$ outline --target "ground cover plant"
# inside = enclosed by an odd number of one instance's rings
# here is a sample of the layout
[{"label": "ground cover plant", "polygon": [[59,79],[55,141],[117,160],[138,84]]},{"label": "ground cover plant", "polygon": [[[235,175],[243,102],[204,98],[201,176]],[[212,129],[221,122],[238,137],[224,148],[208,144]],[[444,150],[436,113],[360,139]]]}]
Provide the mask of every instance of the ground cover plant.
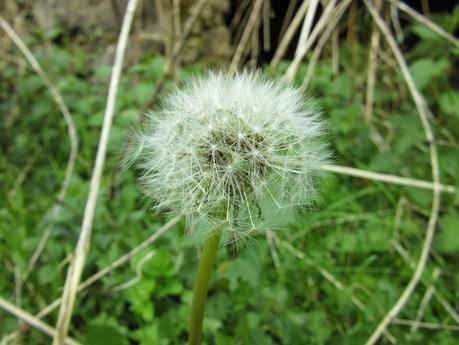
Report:
[{"label": "ground cover plant", "polygon": [[[320,188],[321,200],[289,221],[285,229],[256,233],[243,241],[220,247],[206,305],[202,344],[328,344],[343,343],[456,344],[459,338],[459,274],[457,268],[459,245],[459,211],[457,207],[459,104],[457,60],[459,44],[453,34],[459,25],[459,6],[448,13],[412,12],[398,1],[299,1],[278,41],[266,38],[266,1],[238,3],[233,17],[234,49],[227,62],[184,62],[198,20],[212,1],[200,0],[182,14],[181,34],[164,50],[147,49],[132,58],[130,47],[137,47],[139,5],[134,0],[120,10],[120,28],[112,38],[94,29],[80,44],[62,23],[46,28],[14,22],[7,6],[0,19],[1,28],[0,75],[0,228],[0,307],[0,338],[2,343],[41,344],[63,341],[68,333],[67,344],[184,344],[187,340],[191,300],[202,238],[187,235],[187,225],[181,218],[154,211],[155,201],[144,196],[135,169],[121,169],[133,133],[143,126],[145,110],[160,106],[160,98],[188,78],[206,72],[210,66],[234,73],[237,68],[261,69],[266,76],[297,87],[316,100],[326,122],[326,135],[333,162],[324,166],[327,177]],[[69,290],[68,267],[79,260],[82,272],[72,284],[82,283],[76,291]],[[87,219],[89,249],[81,238],[82,220]],[[260,58],[268,41],[275,52],[269,60]],[[102,155],[107,159],[99,166],[100,180],[94,179],[94,167]],[[108,130],[105,150],[99,148],[102,127]],[[93,217],[88,216],[87,199],[93,190]],[[65,285],[67,293],[65,308],[54,302],[63,295]],[[109,47],[118,44],[118,51],[101,60]],[[123,40],[128,49],[123,59]],[[298,34],[289,40],[289,30]]]}]

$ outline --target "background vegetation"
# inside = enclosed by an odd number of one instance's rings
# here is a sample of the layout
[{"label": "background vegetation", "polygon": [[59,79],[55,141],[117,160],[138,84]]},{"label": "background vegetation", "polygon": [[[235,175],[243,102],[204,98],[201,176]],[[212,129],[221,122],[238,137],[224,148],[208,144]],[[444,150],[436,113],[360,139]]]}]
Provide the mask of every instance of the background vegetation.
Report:
[{"label": "background vegetation", "polygon": [[[321,189],[322,201],[302,214],[283,231],[273,232],[243,242],[238,250],[228,246],[220,251],[215,277],[211,286],[204,324],[205,344],[363,344],[399,296],[410,279],[422,247],[430,211],[432,191],[331,174]],[[20,22],[5,8],[6,17],[21,36],[63,98],[74,120],[79,139],[77,158],[65,199],[56,201],[65,173],[70,147],[65,122],[46,85],[2,31],[0,54],[0,296],[34,315],[61,295],[66,273],[79,233],[104,115],[116,33],[92,29],[78,35],[58,20],[45,30],[25,15]],[[367,69],[371,35],[375,27],[364,5],[354,1],[324,46],[306,93],[318,100],[328,124],[330,142],[337,164],[431,181],[429,149],[417,111],[389,46],[382,35],[377,48],[376,79],[370,119],[364,117],[367,101]],[[199,240],[185,235],[185,224],[181,221],[151,245],[79,293],[69,334],[81,344],[185,344],[193,281],[197,267]],[[152,200],[144,198],[136,181],[136,170],[120,171],[119,165],[130,129],[138,125],[143,109],[149,107],[159,83],[164,83],[165,93],[171,85],[212,66],[228,66],[233,54],[207,59],[204,53],[170,67],[173,54],[166,43],[142,44],[137,41],[140,29],[134,29],[119,89],[95,217],[91,246],[84,270],[84,279],[105,268],[144,241],[168,221],[167,216],[151,213]],[[459,211],[456,194],[442,193],[439,219],[431,253],[419,285],[380,343],[415,344],[457,344],[459,340],[459,271]],[[417,87],[427,100],[439,156],[441,183],[459,186],[459,69],[459,47],[403,14],[398,39]],[[292,40],[287,56],[275,69],[269,65],[268,53],[263,51],[263,20],[260,14],[258,35],[252,35],[240,63],[261,68],[273,78],[281,78],[291,63],[298,36]],[[0,338],[4,343],[47,344],[50,338],[40,331],[22,325],[15,316],[0,310]],[[423,13],[451,34],[459,28],[459,6],[449,13]],[[237,47],[253,6],[241,7],[242,21],[226,28]],[[312,60],[314,44],[295,73],[293,82],[301,87]],[[52,228],[42,254],[27,276],[31,257],[47,229]],[[384,2],[381,13],[392,26],[389,3]],[[56,324],[57,309],[42,319],[51,326]],[[181,55],[186,57],[193,47],[189,42]],[[58,201],[60,209],[56,220],[52,210]],[[238,13],[236,9],[226,18],[227,24]],[[272,52],[280,43],[271,38]],[[19,1],[18,12],[28,3]]]}]

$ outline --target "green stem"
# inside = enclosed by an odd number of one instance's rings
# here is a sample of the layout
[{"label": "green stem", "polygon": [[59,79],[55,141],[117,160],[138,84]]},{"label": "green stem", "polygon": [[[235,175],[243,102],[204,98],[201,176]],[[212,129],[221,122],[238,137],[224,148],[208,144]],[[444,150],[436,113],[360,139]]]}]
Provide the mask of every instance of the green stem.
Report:
[{"label": "green stem", "polygon": [[189,345],[199,345],[201,336],[202,326],[204,311],[210,279],[213,271],[213,267],[221,236],[221,232],[220,230],[210,233],[204,243],[203,247],[197,275],[195,283],[192,303],[189,336]]}]

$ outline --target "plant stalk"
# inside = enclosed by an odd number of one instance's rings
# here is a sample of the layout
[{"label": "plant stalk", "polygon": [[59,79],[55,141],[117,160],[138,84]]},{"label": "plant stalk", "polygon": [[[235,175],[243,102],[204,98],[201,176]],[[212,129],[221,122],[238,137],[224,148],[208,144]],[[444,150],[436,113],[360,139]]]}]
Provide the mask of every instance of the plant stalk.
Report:
[{"label": "plant stalk", "polygon": [[213,271],[213,267],[221,236],[221,230],[210,233],[204,243],[194,288],[191,312],[190,326],[189,331],[189,345],[199,345],[201,336],[204,311],[210,279]]}]

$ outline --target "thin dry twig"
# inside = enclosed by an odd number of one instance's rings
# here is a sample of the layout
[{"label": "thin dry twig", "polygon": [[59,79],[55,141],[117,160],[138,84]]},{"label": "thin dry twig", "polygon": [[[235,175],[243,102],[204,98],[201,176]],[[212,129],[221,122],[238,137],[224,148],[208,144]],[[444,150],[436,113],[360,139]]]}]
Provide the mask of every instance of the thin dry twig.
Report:
[{"label": "thin dry twig", "polygon": [[[181,23],[180,2],[182,0],[173,0],[172,3],[172,8],[173,30],[173,41],[174,43],[180,40]],[[179,70],[180,66],[180,60],[176,60],[174,64],[171,68],[171,73],[170,73],[174,80],[177,78],[177,71]]]},{"label": "thin dry twig", "polygon": [[343,175],[358,177],[370,180],[379,181],[399,185],[429,190],[434,190],[438,186],[439,191],[447,193],[453,194],[457,191],[455,187],[451,185],[447,185],[439,184],[436,186],[433,182],[409,178],[394,175],[377,173],[365,170],[348,167],[341,166],[337,165],[331,165],[325,164],[320,167],[323,171],[331,172]]},{"label": "thin dry twig", "polygon": [[312,79],[318,59],[319,59],[322,49],[332,33],[335,31],[340,19],[350,4],[352,0],[344,0],[337,6],[335,10],[331,20],[318,42],[314,50],[310,60],[308,64],[308,68],[303,82],[300,88],[303,92],[307,87]]},{"label": "thin dry twig", "polygon": [[[94,274],[79,284],[77,290],[80,292],[86,289],[93,284],[101,279],[120,266],[130,261],[134,257],[140,253],[149,246],[155,242],[166,233],[172,229],[181,219],[181,216],[176,216],[170,220],[154,233],[141,243],[131,250],[114,261],[110,264]],[[40,319],[46,316],[56,309],[62,303],[62,298],[58,298],[35,315],[36,318]],[[6,339],[13,339],[19,331],[17,331],[7,336]]]},{"label": "thin dry twig", "polygon": [[[439,291],[435,289],[434,291],[434,295],[437,300],[451,317],[459,325],[459,315],[456,311],[446,299],[441,295]],[[396,250],[407,264],[408,264],[410,268],[415,269],[416,265],[411,259],[411,258],[407,251],[403,248],[401,244],[396,241],[392,241],[392,244]],[[422,282],[427,286],[429,284]]]},{"label": "thin dry twig", "polygon": [[[279,37],[278,42],[278,44],[280,40],[284,35],[288,27],[293,15],[297,5],[298,0],[290,0],[284,17],[282,23],[279,33]],[[304,0],[303,3],[310,1],[308,0]]]},{"label": "thin dry twig", "polygon": [[395,4],[399,9],[407,14],[417,21],[421,23],[445,39],[458,48],[459,48],[459,39],[458,39],[435,23],[426,17],[414,10],[403,2],[394,0],[388,0]]},{"label": "thin dry twig", "polygon": [[73,308],[86,257],[89,250],[94,215],[100,183],[106,156],[106,152],[109,135],[114,113],[116,99],[121,73],[124,55],[127,45],[129,34],[138,0],[129,0],[124,17],[122,27],[118,41],[112,75],[111,76],[103,125],[93,173],[90,184],[90,188],[85,208],[79,239],[76,247],[73,261],[69,267],[62,297],[62,302],[56,326],[56,333],[53,339],[53,345],[62,345],[67,335]]},{"label": "thin dry twig", "polygon": [[431,212],[428,223],[426,234],[419,259],[414,273],[410,281],[397,301],[380,323],[367,341],[367,345],[375,344],[391,322],[399,313],[413,293],[421,278],[429,256],[439,213],[441,188],[440,183],[440,177],[438,157],[433,131],[428,119],[428,109],[425,101],[422,95],[416,87],[406,62],[393,36],[384,21],[379,14],[371,0],[364,0],[365,5],[387,41],[398,63],[418,111],[424,130],[426,138],[429,143],[433,185],[433,196]]},{"label": "thin dry twig", "polygon": [[142,273],[143,266],[144,266],[146,262],[150,260],[156,253],[155,251],[152,251],[148,253],[141,259],[140,259],[136,266],[135,273],[136,273],[135,277],[127,281],[115,286],[111,288],[110,287],[110,292],[117,292],[128,288],[131,287],[141,281],[143,276]]},{"label": "thin dry twig", "polygon": [[[316,13],[319,2],[319,0],[310,0],[310,4],[309,5],[308,10],[304,19],[302,28],[299,39],[299,42],[305,42],[310,34],[313,21],[314,18]],[[301,46],[299,45],[298,44],[295,52],[295,56],[297,56],[300,52]]]},{"label": "thin dry twig", "polygon": [[[366,307],[364,303],[348,289],[346,289],[345,285],[341,282],[330,272],[321,266],[318,265],[310,259],[308,259],[304,253],[296,248],[290,243],[282,240],[281,243],[286,249],[299,259],[306,262],[311,265],[315,267],[318,271],[320,275],[330,282],[335,288],[346,293],[349,297],[352,303],[361,311],[365,311]],[[387,330],[384,333],[384,335],[390,343],[395,344],[396,340],[394,336]]]},{"label": "thin dry twig", "polygon": [[268,52],[271,48],[271,44],[270,25],[270,0],[264,0],[263,7],[263,50]]},{"label": "thin dry twig", "polygon": [[15,56],[4,51],[0,51],[0,58],[10,63],[14,63],[15,64],[22,69],[27,68],[31,68],[27,62],[23,59]]},{"label": "thin dry twig", "polygon": [[397,6],[395,3],[391,3],[390,7],[389,12],[391,19],[392,24],[395,32],[395,36],[398,42],[399,42],[403,41],[404,37],[404,36],[400,21]]},{"label": "thin dry twig", "polygon": [[332,67],[333,77],[337,77],[339,73],[339,65],[340,53],[339,40],[340,28],[338,27],[333,31],[331,39],[332,59]]},{"label": "thin dry twig", "polygon": [[[24,322],[51,337],[55,336],[56,330],[47,324],[38,319],[29,313],[17,307],[4,299],[0,296],[0,307]],[[68,345],[82,345],[75,340],[71,338],[67,337],[64,343]]]},{"label": "thin dry twig", "polygon": [[300,65],[301,61],[307,53],[309,49],[320,33],[324,28],[333,18],[332,14],[334,13],[333,9],[335,8],[336,0],[330,0],[324,10],[318,22],[309,36],[307,36],[306,40],[302,42],[300,40],[298,43],[299,48],[298,53],[294,58],[282,79],[283,81],[290,82],[292,81]]},{"label": "thin dry twig", "polygon": [[[259,53],[259,37],[258,32],[260,28],[261,22],[259,17],[257,17],[254,30],[252,30],[251,37],[251,43],[250,47],[251,55],[249,63],[250,69],[254,70],[255,71],[257,67],[257,61]],[[265,1],[262,3],[266,3],[266,0],[262,0]]]},{"label": "thin dry twig", "polygon": [[246,26],[239,43],[237,47],[230,66],[229,69],[229,74],[231,75],[235,73],[239,64],[241,60],[244,49],[255,26],[259,20],[260,10],[264,0],[256,0]]},{"label": "thin dry twig", "polygon": [[437,280],[441,273],[441,269],[437,267],[433,270],[432,276],[432,280],[429,285],[425,292],[425,293],[419,305],[416,315],[415,322],[410,329],[411,333],[415,332],[419,327],[419,323],[420,323],[423,317],[426,308],[435,292],[436,289],[434,284],[436,280]]},{"label": "thin dry twig", "polygon": [[235,30],[241,23],[243,19],[246,10],[249,6],[251,2],[251,0],[242,0],[236,10],[234,15],[230,23],[229,27],[231,31]]},{"label": "thin dry twig", "polygon": [[393,323],[399,325],[406,326],[410,326],[416,325],[417,327],[435,330],[444,330],[455,331],[459,331],[459,326],[454,325],[442,324],[434,323],[420,322],[412,321],[413,320],[398,319],[398,318],[393,320]]},{"label": "thin dry twig", "polygon": [[[377,63],[378,53],[380,41],[380,31],[374,23],[371,34],[368,61],[368,66],[366,88],[366,95],[365,106],[363,116],[365,122],[369,125],[373,122],[374,97],[375,85],[376,81]],[[377,130],[372,128],[370,131],[370,138],[375,144],[380,151],[387,151],[389,148],[387,144]],[[375,5],[378,11],[380,11],[382,0],[376,0]]]},{"label": "thin dry twig", "polygon": [[287,30],[283,36],[281,42],[279,43],[274,55],[269,66],[273,69],[275,69],[284,55],[293,37],[305,15],[307,11],[309,5],[309,1],[305,0],[300,6]]},{"label": "thin dry twig", "polygon": [[145,114],[148,110],[157,100],[161,92],[164,87],[167,80],[170,76],[173,67],[177,64],[179,60],[187,39],[191,33],[192,29],[200,15],[204,5],[209,0],[199,0],[194,6],[191,11],[190,15],[184,24],[179,40],[175,43],[164,70],[156,83],[155,88],[152,93],[142,110],[142,115],[140,121],[141,124],[145,118]]},{"label": "thin dry twig", "polygon": [[[317,264],[310,262],[313,260],[308,259],[304,253],[296,248],[288,241],[281,240],[281,244],[290,252],[299,259],[307,262],[310,264],[314,264],[320,274],[333,285],[339,290],[345,290],[345,286],[331,273],[327,270],[321,266],[315,265]],[[351,300],[358,309],[365,312],[365,304],[357,297],[351,294]]]},{"label": "thin dry twig", "polygon": [[78,137],[76,127],[72,117],[62,97],[59,92],[40,65],[33,54],[4,18],[0,15],[0,25],[7,34],[24,55],[34,70],[41,78],[51,94],[55,102],[62,113],[66,124],[70,143],[70,150],[65,171],[64,179],[58,194],[56,202],[51,211],[51,218],[50,223],[45,230],[36,249],[33,254],[29,262],[25,273],[21,278],[21,285],[23,284],[33,269],[41,254],[52,231],[52,224],[58,217],[70,183],[78,151]]}]

